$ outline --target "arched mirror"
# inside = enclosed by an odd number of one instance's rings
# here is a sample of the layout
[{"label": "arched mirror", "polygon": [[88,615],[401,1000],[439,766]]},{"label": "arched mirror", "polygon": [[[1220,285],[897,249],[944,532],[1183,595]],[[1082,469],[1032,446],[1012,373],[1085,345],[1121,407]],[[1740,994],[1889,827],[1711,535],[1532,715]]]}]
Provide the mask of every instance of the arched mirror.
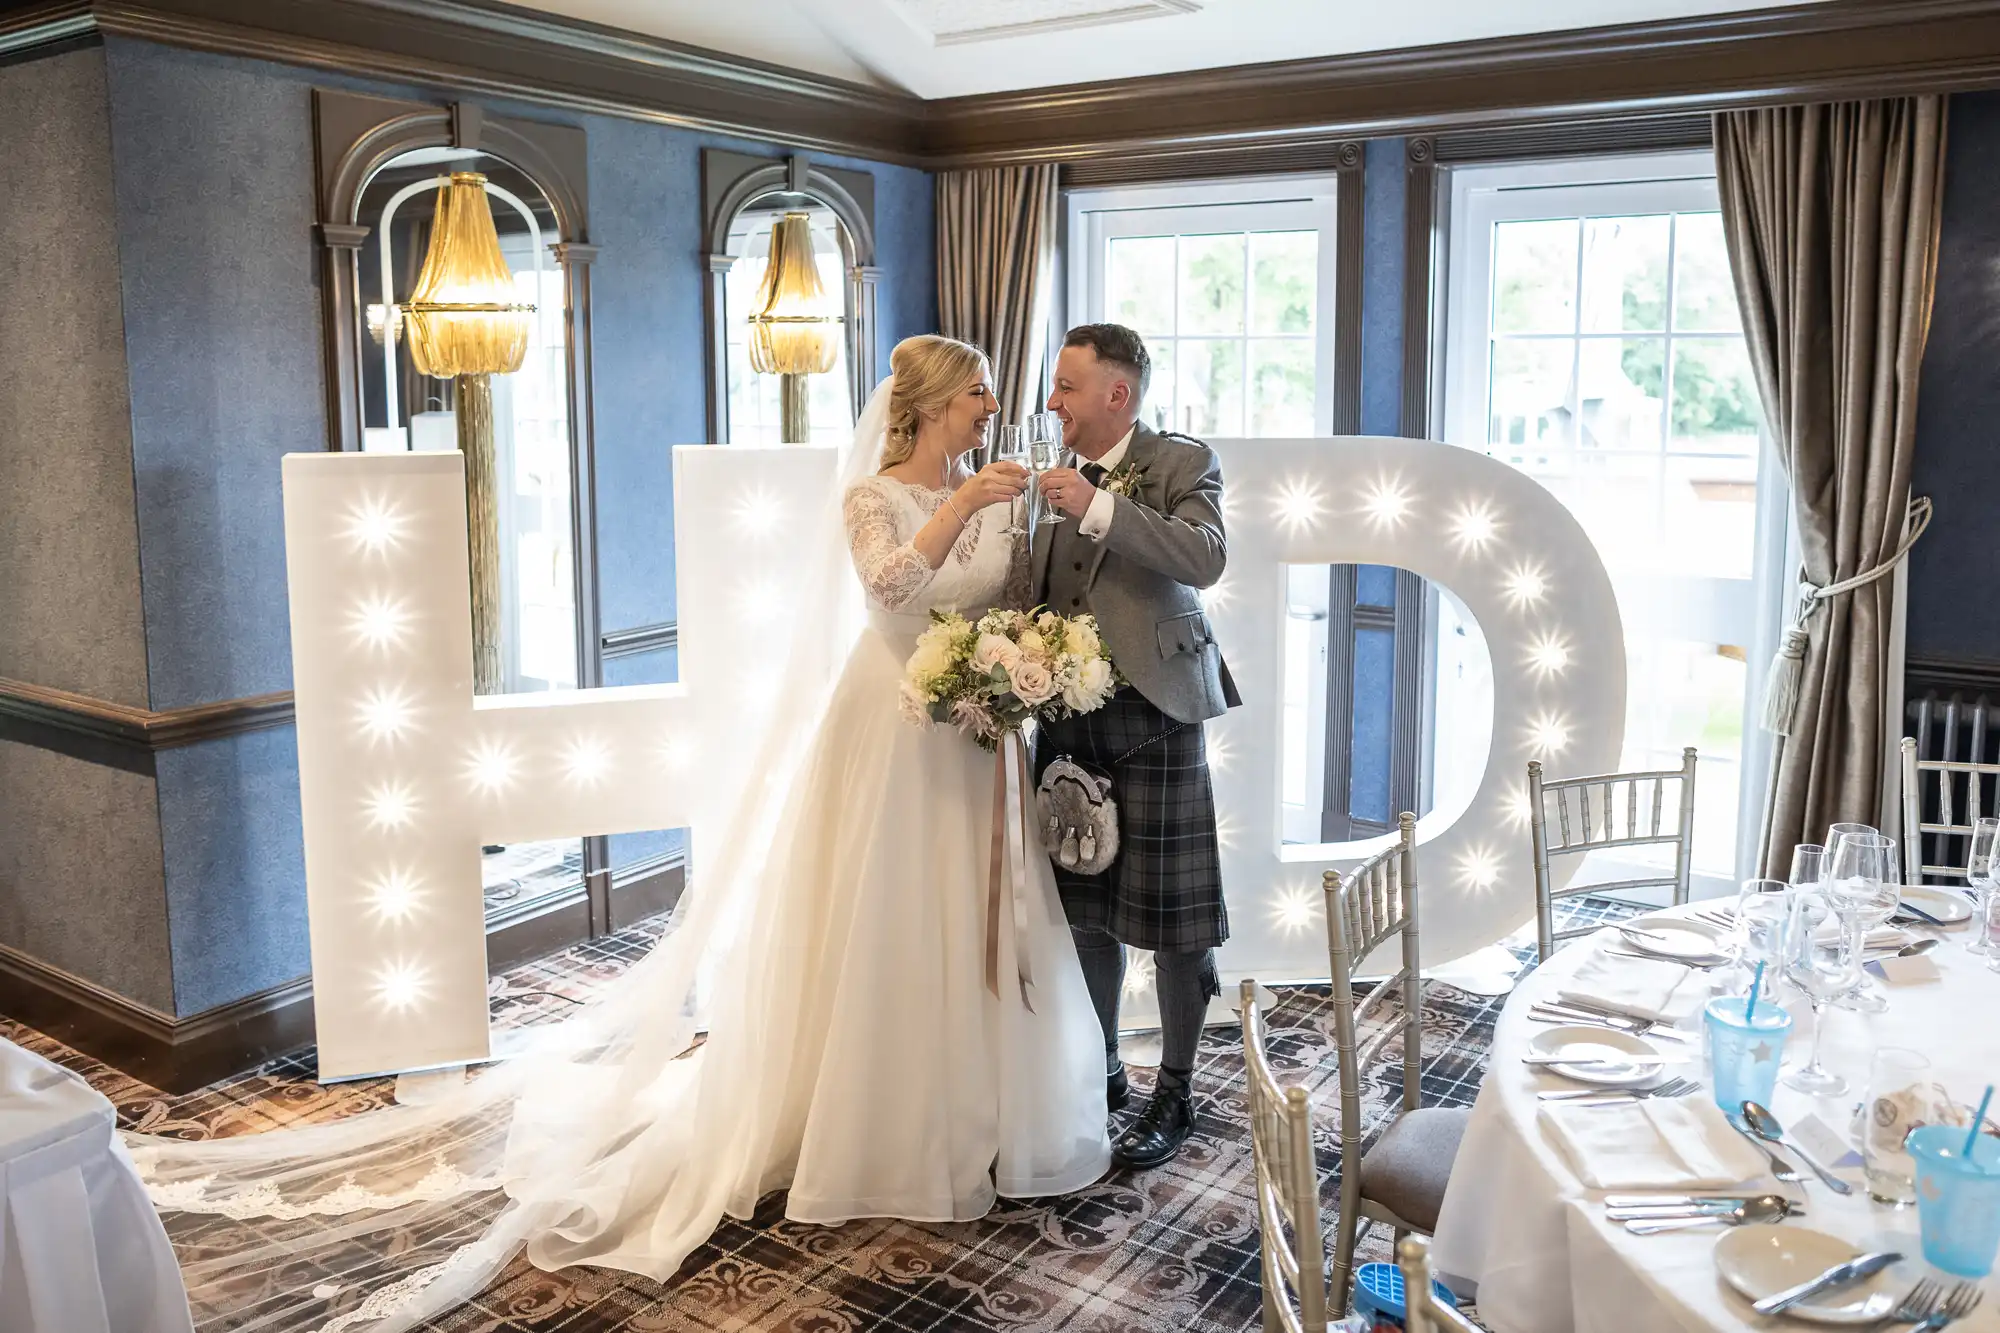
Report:
[{"label": "arched mirror", "polygon": [[[468,104],[445,108],[320,92],[317,106],[322,142],[322,233],[327,245],[331,417],[334,447],[372,451],[460,451],[465,454],[476,692],[483,694],[538,692],[596,686],[600,671],[589,495],[588,247],[582,244],[582,133],[566,127],[489,120]],[[486,848],[483,867],[489,918],[510,921],[585,892],[601,838]]]},{"label": "arched mirror", "polygon": [[712,442],[734,444],[841,443],[876,379],[873,340],[876,271],[873,266],[873,179],[868,173],[819,167],[803,155],[777,159],[706,149],[703,160],[709,263],[709,422]]}]

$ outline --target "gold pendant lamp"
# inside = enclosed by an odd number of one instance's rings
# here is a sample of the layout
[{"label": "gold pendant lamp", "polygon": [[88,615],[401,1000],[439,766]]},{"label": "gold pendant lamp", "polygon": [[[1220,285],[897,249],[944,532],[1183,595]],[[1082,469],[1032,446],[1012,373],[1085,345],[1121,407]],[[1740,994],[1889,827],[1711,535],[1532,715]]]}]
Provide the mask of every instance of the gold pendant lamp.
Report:
[{"label": "gold pendant lamp", "polygon": [[829,372],[836,363],[843,320],[836,303],[824,291],[814,253],[808,213],[788,211],[772,227],[768,262],[756,300],[756,308],[750,316],[749,358],[754,371],[780,376],[781,440],[785,443],[805,443],[809,440],[810,424],[806,376]]},{"label": "gold pendant lamp", "polygon": [[455,380],[457,436],[465,467],[472,592],[475,693],[492,694],[501,689],[501,602],[497,475],[490,375],[515,373],[523,366],[530,339],[535,306],[514,301],[514,275],[501,251],[482,174],[456,171],[441,188],[427,254],[413,298],[401,307],[411,358],[420,374]]}]

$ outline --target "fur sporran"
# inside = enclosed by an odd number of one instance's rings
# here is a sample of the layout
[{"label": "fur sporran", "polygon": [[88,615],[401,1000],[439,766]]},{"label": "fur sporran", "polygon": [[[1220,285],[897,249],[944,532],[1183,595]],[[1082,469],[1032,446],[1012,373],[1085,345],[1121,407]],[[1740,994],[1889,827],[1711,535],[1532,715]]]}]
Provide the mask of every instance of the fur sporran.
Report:
[{"label": "fur sporran", "polygon": [[[1119,853],[1119,813],[1112,774],[1064,755],[1049,763],[1037,788],[1037,802],[1045,848],[1054,863],[1065,871],[1080,875],[1099,875],[1110,868]],[[1112,762],[1114,771],[1141,751],[1189,726],[1182,722],[1126,751]]]}]

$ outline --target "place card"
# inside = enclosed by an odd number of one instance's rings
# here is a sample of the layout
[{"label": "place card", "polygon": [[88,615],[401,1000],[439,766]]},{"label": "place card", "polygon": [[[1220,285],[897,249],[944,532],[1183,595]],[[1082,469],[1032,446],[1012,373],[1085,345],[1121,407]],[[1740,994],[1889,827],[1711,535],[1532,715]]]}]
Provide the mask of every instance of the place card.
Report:
[{"label": "place card", "polygon": [[1867,969],[1892,985],[1912,985],[1938,980],[1942,975],[1929,953],[1911,956],[1893,955],[1867,963]]},{"label": "place card", "polygon": [[1841,1168],[1862,1165],[1862,1156],[1851,1147],[1848,1139],[1834,1130],[1815,1114],[1808,1113],[1787,1126],[1791,1135],[1812,1157],[1835,1168]]}]

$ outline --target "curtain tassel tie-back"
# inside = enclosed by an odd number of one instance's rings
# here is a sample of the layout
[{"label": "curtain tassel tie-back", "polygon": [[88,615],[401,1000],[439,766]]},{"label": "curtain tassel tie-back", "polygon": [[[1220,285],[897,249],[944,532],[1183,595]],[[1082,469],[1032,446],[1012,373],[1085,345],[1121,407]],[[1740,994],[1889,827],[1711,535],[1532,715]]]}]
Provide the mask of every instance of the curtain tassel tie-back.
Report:
[{"label": "curtain tassel tie-back", "polygon": [[1828,600],[1882,578],[1902,563],[1932,518],[1932,501],[1927,497],[1913,497],[1909,504],[1904,529],[1906,535],[1897,550],[1885,561],[1850,578],[1822,587],[1800,580],[1798,611],[1792,624],[1785,629],[1767,677],[1762,725],[1765,731],[1786,737],[1793,733],[1802,682],[1805,657],[1811,641],[1811,625],[1814,612]]}]

